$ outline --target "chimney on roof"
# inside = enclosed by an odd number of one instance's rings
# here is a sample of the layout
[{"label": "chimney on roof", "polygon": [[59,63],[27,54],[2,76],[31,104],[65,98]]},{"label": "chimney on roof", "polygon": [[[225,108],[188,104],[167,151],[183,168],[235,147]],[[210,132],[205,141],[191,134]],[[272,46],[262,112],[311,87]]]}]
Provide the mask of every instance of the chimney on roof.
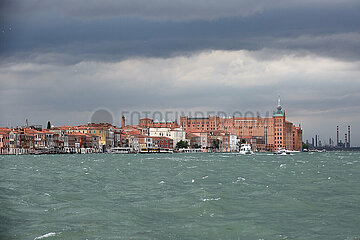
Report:
[{"label": "chimney on roof", "polygon": [[122,116],[122,127],[123,129],[126,125],[125,124],[125,116]]}]

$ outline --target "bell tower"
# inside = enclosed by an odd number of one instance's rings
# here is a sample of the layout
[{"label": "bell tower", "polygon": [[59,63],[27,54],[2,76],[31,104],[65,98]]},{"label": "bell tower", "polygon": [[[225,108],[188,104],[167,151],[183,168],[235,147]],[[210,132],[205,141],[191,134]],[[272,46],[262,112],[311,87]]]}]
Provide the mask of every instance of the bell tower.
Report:
[{"label": "bell tower", "polygon": [[273,115],[273,121],[274,127],[273,125],[274,131],[274,145],[275,149],[281,148],[285,148],[285,133],[284,128],[285,130],[285,113],[282,109],[280,95],[278,98],[278,104],[276,110]]}]

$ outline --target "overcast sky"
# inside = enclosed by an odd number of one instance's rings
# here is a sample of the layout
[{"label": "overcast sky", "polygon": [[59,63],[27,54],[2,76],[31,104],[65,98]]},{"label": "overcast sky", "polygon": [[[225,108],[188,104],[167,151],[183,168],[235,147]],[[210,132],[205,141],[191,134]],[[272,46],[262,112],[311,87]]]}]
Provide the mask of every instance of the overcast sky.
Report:
[{"label": "overcast sky", "polygon": [[321,139],[335,138],[336,125],[340,125],[342,140],[347,124],[352,126],[352,145],[360,145],[360,4],[358,0],[259,0],[183,0],[179,1],[149,0],[106,0],[98,1],[76,0],[6,0],[0,2],[0,126],[15,126],[23,123],[27,117],[30,123],[46,125],[49,119],[54,125],[81,124],[90,120],[93,112],[99,109],[106,109],[114,115],[114,124],[119,124],[121,111],[162,111],[195,112],[222,111],[230,114],[236,111],[243,113],[248,111],[257,112],[264,116],[275,109],[279,94],[289,120],[304,127],[304,141],[319,133]]}]

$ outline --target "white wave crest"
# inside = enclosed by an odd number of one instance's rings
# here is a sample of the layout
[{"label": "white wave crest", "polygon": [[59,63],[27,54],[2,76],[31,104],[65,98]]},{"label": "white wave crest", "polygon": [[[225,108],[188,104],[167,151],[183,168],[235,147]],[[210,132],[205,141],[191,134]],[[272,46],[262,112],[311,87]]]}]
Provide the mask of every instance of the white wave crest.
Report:
[{"label": "white wave crest", "polygon": [[38,237],[35,237],[34,240],[37,240],[50,237],[54,236],[57,234],[55,232],[52,232],[48,233]]}]

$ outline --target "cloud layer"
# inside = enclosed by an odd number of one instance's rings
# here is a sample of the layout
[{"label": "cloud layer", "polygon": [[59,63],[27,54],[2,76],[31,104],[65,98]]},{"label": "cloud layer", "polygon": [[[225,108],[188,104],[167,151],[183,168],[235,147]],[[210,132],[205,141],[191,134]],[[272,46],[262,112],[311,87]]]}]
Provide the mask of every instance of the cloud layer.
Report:
[{"label": "cloud layer", "polygon": [[[309,138],[317,133],[327,138],[335,135],[334,126],[352,124],[354,132],[360,132],[359,96],[360,58],[360,4],[353,0],[340,1],[327,0],[297,1],[273,0],[269,1],[229,0],[222,1],[202,0],[195,1],[125,0],[85,1],[18,0],[1,2],[0,49],[0,125],[18,125],[28,118],[37,123],[51,121],[56,124],[79,124],[88,121],[92,112],[100,108],[111,109],[117,121],[121,110],[150,110],[205,111],[220,110],[230,113],[236,111],[271,112],[275,105],[277,95],[281,95],[290,120],[303,123],[305,137]],[[360,140],[353,134],[355,142],[360,145]]]},{"label": "cloud layer", "polygon": [[17,13],[26,14],[28,13],[37,14],[45,12],[56,12],[72,17],[88,19],[106,17],[126,17],[161,20],[181,20],[179,21],[199,19],[211,20],[220,18],[239,17],[249,16],[260,13],[267,10],[280,9],[285,10],[291,8],[298,8],[310,6],[315,7],[322,7],[325,5],[334,7],[354,4],[359,3],[355,0],[344,0],[340,2],[333,0],[294,0],[290,1],[284,0],[260,0],[256,1],[248,0],[224,0],[220,1],[214,0],[175,0],[171,1],[163,0],[111,0],[95,1],[79,0],[75,1],[71,0],[64,0],[60,2],[55,0],[16,0],[12,1],[6,1],[7,10]]},{"label": "cloud layer", "polygon": [[[244,113],[250,111],[265,113],[274,109],[277,95],[281,93],[289,117],[296,122],[301,122],[307,130],[316,131],[312,125],[329,124],[329,128],[338,121],[345,121],[351,114],[351,121],[360,121],[359,92],[360,61],[346,61],[314,55],[310,52],[284,51],[273,49],[265,49],[260,51],[241,50],[237,51],[207,51],[185,56],[178,56],[171,58],[132,58],[115,62],[105,62],[85,61],[70,65],[65,65],[25,62],[4,64],[0,69],[1,83],[2,87],[0,91],[2,112],[13,112],[13,117],[4,114],[0,120],[3,124],[7,122],[28,117],[35,121],[42,121],[44,114],[56,116],[56,121],[60,124],[65,124],[74,112],[82,113],[84,118],[97,109],[107,107],[116,115],[122,110],[148,110],[152,111],[165,109],[180,110],[201,110],[205,111],[218,110],[230,113],[237,111]],[[324,117],[335,120],[324,124]],[[344,111],[351,111],[344,119]],[[38,116],[33,113],[44,112]]]}]

